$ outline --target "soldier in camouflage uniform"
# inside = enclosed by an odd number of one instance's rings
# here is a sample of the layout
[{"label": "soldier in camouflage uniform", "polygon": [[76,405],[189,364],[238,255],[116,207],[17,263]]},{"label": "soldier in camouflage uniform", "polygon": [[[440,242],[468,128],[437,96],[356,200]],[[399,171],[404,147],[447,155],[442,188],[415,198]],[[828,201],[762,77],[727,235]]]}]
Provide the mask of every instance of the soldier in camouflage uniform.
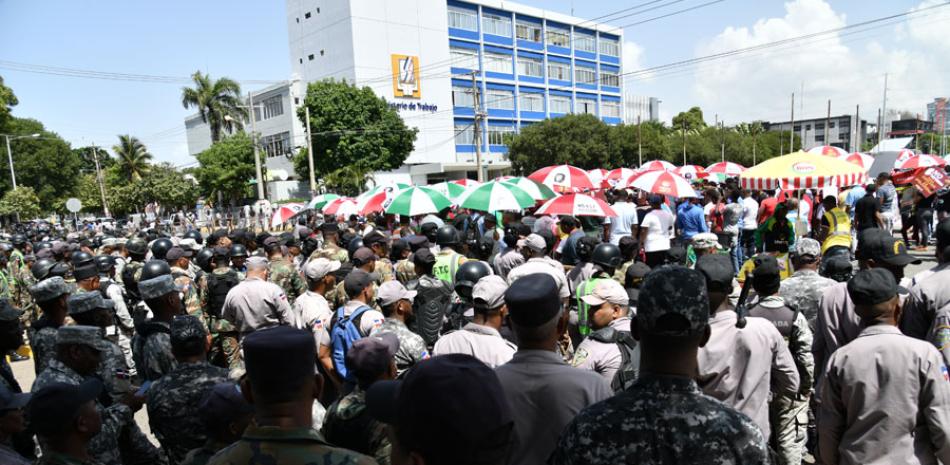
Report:
[{"label": "soldier in camouflage uniform", "polygon": [[395,354],[395,360],[398,377],[406,371],[423,360],[429,358],[429,353],[424,340],[417,334],[407,328],[407,321],[413,320],[413,302],[418,291],[408,291],[399,281],[390,281],[382,284],[377,292],[377,301],[382,310],[385,319],[380,328],[373,333],[373,335],[392,333],[398,338],[399,346]]},{"label": "soldier in camouflage uniform", "polygon": [[209,358],[214,364],[234,370],[241,366],[240,353],[240,346],[238,340],[238,331],[232,324],[222,317],[222,311],[225,298],[230,289],[226,286],[231,284],[235,285],[243,279],[243,275],[229,267],[229,249],[217,246],[214,250],[213,261],[215,268],[207,274],[203,286],[201,305],[206,316],[206,321],[211,337],[211,345]]},{"label": "soldier in camouflage uniform", "polygon": [[171,273],[175,283],[179,290],[180,296],[188,315],[196,316],[201,319],[204,319],[199,292],[199,288],[191,277],[189,270],[190,258],[193,254],[191,250],[186,249],[176,246],[168,250],[165,260],[169,263],[171,269]]},{"label": "soldier in camouflage uniform", "polygon": [[67,312],[67,298],[69,294],[69,289],[62,277],[51,277],[31,286],[30,291],[34,301],[42,312],[42,316],[32,324],[28,332],[34,359],[35,375],[41,373],[55,356],[55,342],[57,330],[65,323]]},{"label": "soldier in camouflage uniform", "polygon": [[802,313],[806,318],[811,329],[814,330],[818,313],[819,301],[825,289],[835,284],[835,280],[821,276],[818,272],[821,255],[821,246],[816,240],[809,238],[802,238],[796,245],[796,250],[792,257],[795,271],[792,276],[782,281],[779,295],[784,299],[786,304]]},{"label": "soldier in camouflage uniform", "polygon": [[206,440],[205,431],[197,412],[198,406],[202,399],[215,385],[228,381],[228,371],[222,368],[213,366],[208,363],[206,350],[207,332],[202,321],[193,315],[177,316],[171,323],[171,340],[172,350],[178,362],[178,366],[149,387],[147,405],[150,428],[162,446],[171,463],[179,463],[190,450],[201,446]]},{"label": "soldier in camouflage uniform", "polygon": [[112,321],[112,315],[114,311],[114,304],[111,300],[103,299],[99,292],[87,292],[70,296],[68,300],[68,308],[69,316],[78,324],[99,327],[101,330],[102,350],[100,363],[96,373],[104,383],[106,390],[115,402],[119,401],[132,391],[129,370],[122,350],[113,342],[105,338],[105,330]]},{"label": "soldier in camouflage uniform", "polygon": [[318,433],[312,429],[311,407],[314,401],[312,392],[315,388],[314,362],[317,352],[310,332],[285,326],[279,326],[268,330],[252,332],[243,339],[243,350],[248,376],[242,383],[242,389],[253,396],[256,411],[255,422],[246,429],[242,439],[218,452],[208,463],[212,465],[245,465],[261,463],[279,463],[283,465],[367,465],[375,463],[371,458],[343,449],[332,446]]},{"label": "soldier in camouflage uniform", "polygon": [[579,464],[612,464],[633,463],[642,458],[652,463],[675,464],[763,464],[769,461],[765,441],[758,427],[746,416],[702,393],[692,378],[697,372],[697,349],[709,338],[709,304],[705,281],[701,273],[678,266],[662,267],[648,275],[641,288],[638,311],[631,328],[641,347],[641,376],[629,389],[611,398],[584,409],[565,429],[549,462],[554,465]]},{"label": "soldier in camouflage uniform", "polygon": [[[38,465],[103,465],[92,456],[89,450],[90,442],[101,430],[103,419],[98,410],[97,399],[102,390],[102,384],[98,379],[88,378],[78,385],[71,383],[53,383],[33,393],[32,402],[28,405],[31,429],[35,431],[41,443],[48,444],[41,458],[34,463]],[[71,448],[77,445],[82,446],[78,451]],[[96,425],[100,429],[92,429]]]},{"label": "soldier in camouflage uniform", "polygon": [[217,452],[240,439],[247,427],[252,422],[254,411],[254,406],[248,403],[235,384],[228,381],[214,386],[197,407],[197,413],[209,438],[200,448],[192,449],[178,465],[205,465]]},{"label": "soldier in camouflage uniform", "polygon": [[24,321],[33,321],[40,316],[35,314],[34,305],[28,288],[35,282],[25,259],[25,254],[31,253],[31,246],[24,235],[16,234],[10,239],[14,248],[10,253],[7,265],[6,275],[8,280],[11,300],[13,305],[23,310]]},{"label": "soldier in camouflage uniform", "polygon": [[307,291],[307,286],[300,274],[291,261],[287,259],[284,255],[278,238],[273,236],[264,240],[264,248],[269,259],[269,268],[268,281],[280,286],[291,303]]},{"label": "soldier in camouflage uniform", "polygon": [[173,370],[177,364],[171,352],[170,333],[170,324],[175,315],[181,314],[182,303],[176,286],[171,275],[160,275],[153,278],[142,280],[138,283],[139,293],[154,313],[154,317],[148,321],[136,326],[136,333],[132,342],[133,353],[138,373],[145,381],[154,381]]},{"label": "soldier in camouflage uniform", "polygon": [[349,257],[347,251],[338,245],[339,239],[339,228],[336,223],[325,223],[319,227],[324,237],[323,247],[312,253],[309,259],[320,258],[320,257],[338,261],[342,263],[349,261]]},{"label": "soldier in camouflage uniform", "polygon": [[137,285],[140,277],[148,247],[144,240],[136,238],[127,242],[126,247],[126,251],[128,254],[128,261],[123,268],[120,275],[125,291],[125,295],[128,308],[131,312],[134,324],[138,324],[144,321],[148,310],[142,304]]},{"label": "soldier in camouflage uniform", "polygon": [[[24,313],[13,307],[8,299],[0,299],[0,354],[6,353],[14,350],[22,345],[24,341],[22,327],[20,319]],[[14,376],[6,357],[0,357],[0,386],[4,386],[12,392],[17,393],[23,392],[21,388]]]},{"label": "soldier in camouflage uniform", "polygon": [[374,230],[363,237],[363,245],[368,248],[378,257],[375,264],[374,270],[380,277],[379,284],[395,279],[395,273],[393,264],[389,258],[390,240],[386,235],[376,230]]}]

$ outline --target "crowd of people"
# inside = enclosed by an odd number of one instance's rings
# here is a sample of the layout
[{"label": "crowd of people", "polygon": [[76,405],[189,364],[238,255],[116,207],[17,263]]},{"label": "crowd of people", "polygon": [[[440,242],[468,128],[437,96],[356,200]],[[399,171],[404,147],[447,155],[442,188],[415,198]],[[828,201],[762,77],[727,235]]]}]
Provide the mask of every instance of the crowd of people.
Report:
[{"label": "crowd of people", "polygon": [[[608,218],[537,215],[532,210],[492,214],[455,208],[414,218],[377,214],[336,219],[308,211],[279,232],[244,228],[173,231],[162,228],[88,226],[72,233],[41,222],[16,225],[1,244],[0,350],[7,354],[0,366],[0,464],[26,464],[408,464],[798,464],[813,460],[826,464],[950,463],[950,248],[950,220],[933,221],[933,204],[912,197],[909,209],[887,175],[836,193],[751,191],[732,183],[702,186],[696,198],[676,199],[626,189],[604,193],[618,216]],[[918,248],[935,238],[937,266],[907,277],[904,268],[919,261],[893,233],[911,226],[919,233]],[[37,374],[32,386],[22,386],[9,364],[31,357]],[[153,444],[133,416],[145,407]]]}]

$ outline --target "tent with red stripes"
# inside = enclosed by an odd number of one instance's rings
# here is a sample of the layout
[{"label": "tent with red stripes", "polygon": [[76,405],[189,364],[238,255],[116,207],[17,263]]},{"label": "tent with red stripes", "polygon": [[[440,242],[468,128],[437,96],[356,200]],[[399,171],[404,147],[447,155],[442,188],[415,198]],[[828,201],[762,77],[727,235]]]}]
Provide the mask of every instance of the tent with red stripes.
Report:
[{"label": "tent with red stripes", "polygon": [[867,179],[867,175],[862,168],[838,158],[800,151],[771,159],[750,168],[739,175],[741,187],[755,190],[772,189],[793,190],[797,189],[820,188],[831,186],[844,187],[864,183]]}]

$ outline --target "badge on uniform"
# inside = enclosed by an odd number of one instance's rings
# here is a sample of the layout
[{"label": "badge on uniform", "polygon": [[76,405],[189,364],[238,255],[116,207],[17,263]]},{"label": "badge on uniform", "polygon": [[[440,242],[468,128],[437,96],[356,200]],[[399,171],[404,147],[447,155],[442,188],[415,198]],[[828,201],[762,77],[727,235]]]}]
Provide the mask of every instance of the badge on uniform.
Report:
[{"label": "badge on uniform", "polygon": [[948,373],[948,369],[946,365],[942,365],[941,367],[941,371],[944,380],[950,382],[950,373]]}]

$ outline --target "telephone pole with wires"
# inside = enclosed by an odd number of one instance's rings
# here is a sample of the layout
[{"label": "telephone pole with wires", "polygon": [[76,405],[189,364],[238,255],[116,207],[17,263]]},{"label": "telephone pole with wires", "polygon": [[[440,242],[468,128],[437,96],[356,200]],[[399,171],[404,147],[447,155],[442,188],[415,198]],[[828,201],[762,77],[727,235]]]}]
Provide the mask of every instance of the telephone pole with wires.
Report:
[{"label": "telephone pole with wires", "polygon": [[477,71],[472,71],[469,73],[471,75],[474,115],[473,132],[476,154],[477,182],[484,182],[484,178],[482,162],[481,143],[481,121],[486,115],[481,112],[479,98],[480,95],[476,79]]}]

